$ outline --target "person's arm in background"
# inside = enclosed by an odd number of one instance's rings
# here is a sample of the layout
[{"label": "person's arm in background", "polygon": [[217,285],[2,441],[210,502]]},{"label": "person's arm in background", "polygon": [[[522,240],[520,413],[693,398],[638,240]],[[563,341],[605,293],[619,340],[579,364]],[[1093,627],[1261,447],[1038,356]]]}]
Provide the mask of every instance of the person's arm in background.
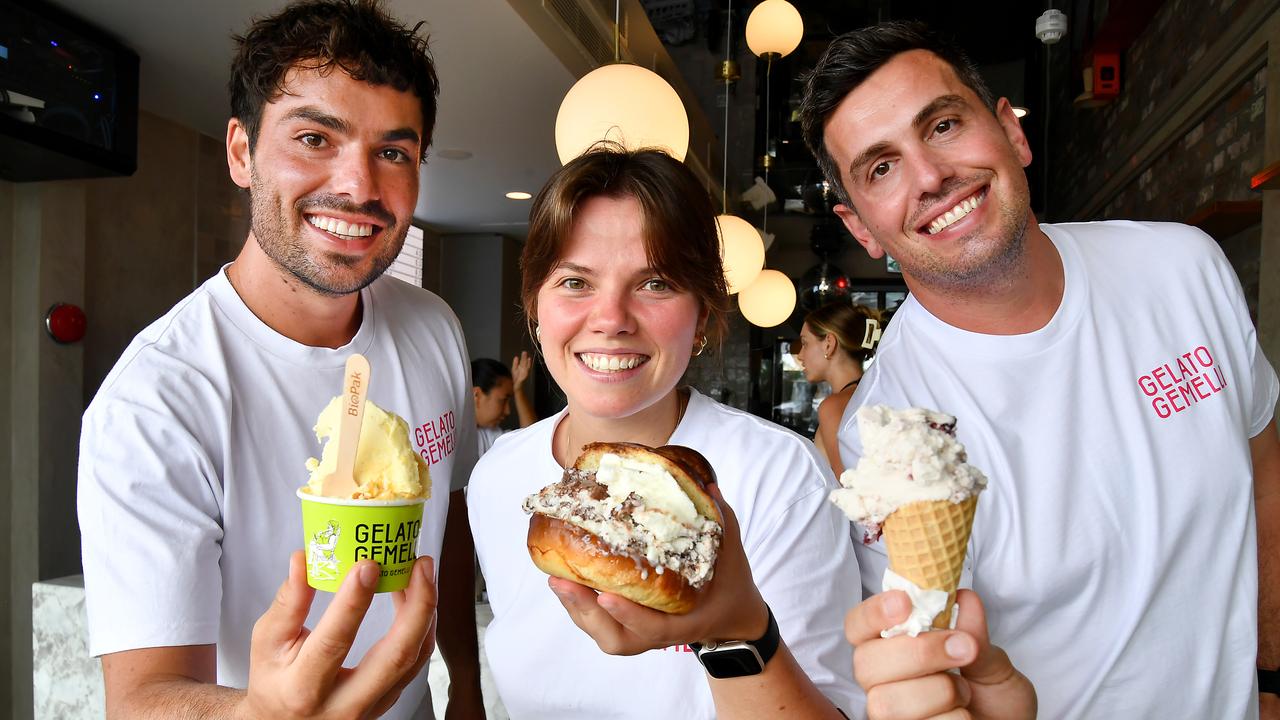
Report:
[{"label": "person's arm in background", "polygon": [[525,382],[531,374],[533,363],[533,359],[527,351],[523,351],[513,359],[511,365],[513,385],[513,397],[516,408],[519,427],[524,428],[533,424],[537,419],[533,404],[525,389]]},{"label": "person's arm in background", "polygon": [[[1275,670],[1280,666],[1280,561],[1276,557],[1280,550],[1280,439],[1274,418],[1262,432],[1250,440],[1254,480],[1255,507],[1257,524],[1259,568],[1258,589],[1258,632],[1259,636],[1257,664],[1260,669]],[[1260,696],[1260,717],[1264,720],[1280,720],[1280,696],[1263,692]]]},{"label": "person's arm in background", "polygon": [[844,468],[840,455],[837,437],[837,430],[852,394],[842,391],[830,395],[821,402],[818,409],[819,422],[815,439],[815,443],[824,457],[828,461],[837,480],[843,472]]},{"label": "person's arm in background", "polygon": [[439,590],[439,611],[441,620],[437,631],[439,646],[449,674],[449,695],[445,718],[485,718],[480,682],[479,655],[475,613],[474,541],[471,535],[464,489],[451,492],[442,548]]}]

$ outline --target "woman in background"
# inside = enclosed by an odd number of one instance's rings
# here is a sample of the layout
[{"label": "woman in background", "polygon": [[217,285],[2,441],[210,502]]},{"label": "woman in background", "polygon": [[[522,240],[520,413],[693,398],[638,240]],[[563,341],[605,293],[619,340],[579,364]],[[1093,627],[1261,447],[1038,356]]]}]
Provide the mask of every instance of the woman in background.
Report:
[{"label": "woman in background", "polygon": [[881,314],[876,310],[844,301],[835,301],[812,311],[805,319],[800,335],[801,349],[796,355],[810,383],[828,382],[833,392],[820,403],[818,410],[819,422],[814,442],[838,479],[844,468],[840,457],[836,435],[842,416],[863,374],[864,365],[872,356],[880,335]]},{"label": "woman in background", "polygon": [[525,428],[537,420],[533,407],[524,389],[524,383],[531,371],[532,359],[528,352],[522,352],[512,360],[511,370],[497,360],[490,358],[479,358],[471,361],[471,369],[476,422],[478,430],[479,455],[484,455],[503,432],[500,426],[510,413],[513,398],[516,406],[519,428]]}]

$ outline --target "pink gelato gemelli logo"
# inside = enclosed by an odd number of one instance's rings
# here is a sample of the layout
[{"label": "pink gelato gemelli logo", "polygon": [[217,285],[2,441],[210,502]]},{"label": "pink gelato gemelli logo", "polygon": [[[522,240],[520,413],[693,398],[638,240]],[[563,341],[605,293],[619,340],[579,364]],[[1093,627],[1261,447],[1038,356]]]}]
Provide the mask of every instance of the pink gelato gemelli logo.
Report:
[{"label": "pink gelato gemelli logo", "polygon": [[454,453],[455,447],[455,414],[453,410],[448,410],[437,418],[413,427],[413,437],[416,448],[422,459],[430,465],[438,463]]},{"label": "pink gelato gemelli logo", "polygon": [[1226,388],[1228,383],[1222,368],[1218,365],[1208,347],[1202,344],[1157,366],[1137,379],[1138,386],[1144,395],[1149,398],[1152,409],[1160,419],[1166,419],[1195,407],[1199,402],[1208,400]]}]

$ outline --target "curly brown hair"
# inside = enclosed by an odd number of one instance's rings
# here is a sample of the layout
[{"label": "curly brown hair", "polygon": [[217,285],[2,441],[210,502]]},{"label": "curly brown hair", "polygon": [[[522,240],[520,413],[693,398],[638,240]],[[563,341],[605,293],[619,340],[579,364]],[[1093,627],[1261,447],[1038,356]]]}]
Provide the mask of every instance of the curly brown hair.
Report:
[{"label": "curly brown hair", "polygon": [[232,62],[229,84],[231,115],[244,125],[252,149],[257,145],[264,105],[288,92],[285,83],[289,71],[296,68],[315,70],[325,74],[337,67],[354,79],[374,85],[387,85],[399,91],[411,91],[420,101],[423,120],[420,162],[425,160],[435,122],[439,84],[426,37],[417,35],[418,26],[407,28],[381,9],[379,0],[308,0],[291,4],[277,14],[257,19],[243,36],[232,36],[239,47]]}]

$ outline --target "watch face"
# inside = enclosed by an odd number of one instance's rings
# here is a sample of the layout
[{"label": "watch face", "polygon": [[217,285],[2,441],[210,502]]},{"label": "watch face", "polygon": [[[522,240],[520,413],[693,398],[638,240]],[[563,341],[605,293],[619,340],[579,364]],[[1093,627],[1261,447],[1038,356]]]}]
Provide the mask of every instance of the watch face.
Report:
[{"label": "watch face", "polygon": [[704,649],[699,654],[699,658],[710,676],[720,679],[756,675],[763,671],[764,664],[755,648],[744,643],[739,644],[732,646],[723,646],[713,649]]}]

